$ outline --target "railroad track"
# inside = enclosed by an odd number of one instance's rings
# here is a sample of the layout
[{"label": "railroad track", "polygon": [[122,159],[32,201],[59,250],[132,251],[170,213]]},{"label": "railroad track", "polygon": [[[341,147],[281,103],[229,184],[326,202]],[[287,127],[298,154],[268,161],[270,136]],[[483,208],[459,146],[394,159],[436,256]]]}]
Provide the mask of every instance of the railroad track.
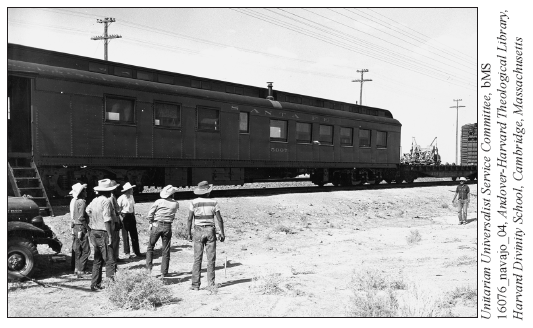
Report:
[{"label": "railroad track", "polygon": [[[286,194],[311,193],[324,192],[347,191],[367,190],[390,189],[419,188],[439,186],[457,186],[459,183],[455,181],[422,181],[424,182],[405,183],[395,184],[397,183],[388,184],[384,183],[378,184],[369,184],[354,186],[338,186],[328,185],[321,187],[313,185],[305,186],[275,187],[259,186],[255,182],[253,187],[246,187],[246,185],[242,187],[234,188],[230,186],[226,186],[227,189],[214,189],[212,192],[212,198],[224,198],[243,197],[264,196]],[[134,195],[137,203],[154,201],[159,198],[159,193],[142,193]],[[188,200],[197,198],[192,189],[176,192],[175,200]],[[53,206],[64,206],[69,204],[70,198],[52,199],[51,202]],[[466,184],[476,184],[478,181],[467,181]],[[294,180],[294,179],[289,182],[302,181],[302,179]],[[275,184],[275,181],[271,181],[267,184]],[[287,180],[282,181],[287,183]]]}]

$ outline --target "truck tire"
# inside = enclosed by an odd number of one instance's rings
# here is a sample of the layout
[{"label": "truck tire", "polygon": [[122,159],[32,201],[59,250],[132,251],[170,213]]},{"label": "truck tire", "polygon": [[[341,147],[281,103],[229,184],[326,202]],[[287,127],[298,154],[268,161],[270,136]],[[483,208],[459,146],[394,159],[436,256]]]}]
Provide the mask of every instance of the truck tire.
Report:
[{"label": "truck tire", "polygon": [[8,277],[18,279],[23,279],[30,276],[33,272],[35,267],[35,262],[37,254],[38,254],[36,246],[31,242],[24,238],[16,237],[14,238],[9,238],[8,243]]}]

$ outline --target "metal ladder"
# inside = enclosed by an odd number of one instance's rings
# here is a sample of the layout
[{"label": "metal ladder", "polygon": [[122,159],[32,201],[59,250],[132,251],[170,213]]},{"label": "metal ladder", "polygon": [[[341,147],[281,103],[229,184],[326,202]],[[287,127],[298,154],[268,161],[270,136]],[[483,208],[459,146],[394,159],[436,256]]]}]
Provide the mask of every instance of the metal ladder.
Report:
[{"label": "metal ladder", "polygon": [[20,197],[27,197],[35,202],[39,207],[40,213],[54,216],[53,210],[43,184],[38,170],[33,160],[33,157],[28,153],[10,153],[8,156],[8,178],[15,196]]}]

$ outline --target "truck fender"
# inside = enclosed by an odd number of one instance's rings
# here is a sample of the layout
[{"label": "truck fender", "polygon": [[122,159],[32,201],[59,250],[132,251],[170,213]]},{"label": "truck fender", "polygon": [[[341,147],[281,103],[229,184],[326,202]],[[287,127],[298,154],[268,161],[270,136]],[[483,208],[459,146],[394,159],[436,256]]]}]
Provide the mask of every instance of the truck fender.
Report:
[{"label": "truck fender", "polygon": [[8,221],[8,233],[10,233],[16,231],[21,231],[28,232],[35,236],[36,237],[43,237],[45,236],[45,232],[41,229],[29,223],[25,222],[10,221],[9,223]]}]

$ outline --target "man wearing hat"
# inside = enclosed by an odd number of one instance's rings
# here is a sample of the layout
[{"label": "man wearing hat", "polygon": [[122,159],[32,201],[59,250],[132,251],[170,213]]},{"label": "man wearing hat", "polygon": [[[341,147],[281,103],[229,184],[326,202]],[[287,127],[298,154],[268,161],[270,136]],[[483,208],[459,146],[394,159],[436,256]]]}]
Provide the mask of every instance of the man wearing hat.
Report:
[{"label": "man wearing hat", "polygon": [[[121,192],[123,193],[117,200],[120,210],[120,215],[122,218],[122,234],[124,253],[128,258],[140,257],[141,255],[139,247],[138,234],[136,226],[135,211],[135,203],[133,195],[133,188],[136,187],[128,182],[123,185]],[[134,255],[130,255],[130,248],[128,232],[130,236]]]},{"label": "man wearing hat", "polygon": [[99,289],[104,289],[101,285],[102,279],[102,268],[104,261],[106,266],[106,276],[108,280],[114,280],[114,276],[116,271],[116,263],[113,250],[113,234],[114,224],[112,215],[114,210],[110,199],[112,191],[119,185],[108,179],[98,180],[98,185],[93,189],[98,192],[99,196],[93,199],[91,203],[87,206],[86,211],[90,217],[90,221],[89,225],[91,230],[90,237],[91,243],[94,248],[94,257],[91,284],[91,290],[95,291]]},{"label": "man wearing hat", "polygon": [[118,205],[117,198],[115,194],[117,191],[116,187],[120,186],[115,180],[111,180],[112,185],[114,185],[115,189],[111,191],[111,195],[108,197],[111,202],[111,206],[113,207],[113,211],[111,211],[111,217],[113,218],[113,222],[112,226],[113,228],[111,232],[113,235],[113,255],[116,263],[121,261],[119,256],[120,236],[120,231],[122,228],[122,218],[120,215],[120,206]]},{"label": "man wearing hat", "polygon": [[161,236],[162,242],[161,277],[165,277],[168,273],[170,254],[170,249],[172,233],[171,226],[179,206],[178,202],[173,199],[173,194],[179,190],[171,185],[166,185],[160,193],[160,198],[151,207],[148,212],[147,217],[150,223],[150,236],[146,254],[146,263],[147,271],[151,274],[153,263],[153,248]]},{"label": "man wearing hat", "polygon": [[455,203],[456,197],[458,200],[458,209],[459,225],[466,224],[467,216],[467,209],[470,199],[470,191],[468,185],[465,184],[466,179],[463,177],[459,178],[460,184],[457,188],[452,202]]},{"label": "man wearing hat", "polygon": [[[207,264],[207,274],[208,286],[215,286],[215,280],[216,241],[215,220],[216,216],[220,232],[220,241],[224,243],[225,237],[224,228],[219,206],[216,200],[208,198],[214,186],[206,181],[201,181],[193,192],[199,197],[190,202],[187,229],[189,236],[189,241],[194,241],[194,261],[192,271],[192,280],[191,290],[199,290],[201,282],[200,277],[201,267],[204,248],[206,248]],[[194,224],[194,239],[191,229]]]},{"label": "man wearing hat", "polygon": [[88,237],[89,228],[88,223],[88,217],[85,211],[86,207],[86,203],[85,199],[87,195],[86,189],[87,184],[76,183],[72,188],[70,193],[73,197],[70,203],[70,214],[72,222],[73,240],[73,248],[75,267],[75,273],[78,278],[81,278],[81,275],[87,272],[87,264],[88,258],[91,252]]}]

